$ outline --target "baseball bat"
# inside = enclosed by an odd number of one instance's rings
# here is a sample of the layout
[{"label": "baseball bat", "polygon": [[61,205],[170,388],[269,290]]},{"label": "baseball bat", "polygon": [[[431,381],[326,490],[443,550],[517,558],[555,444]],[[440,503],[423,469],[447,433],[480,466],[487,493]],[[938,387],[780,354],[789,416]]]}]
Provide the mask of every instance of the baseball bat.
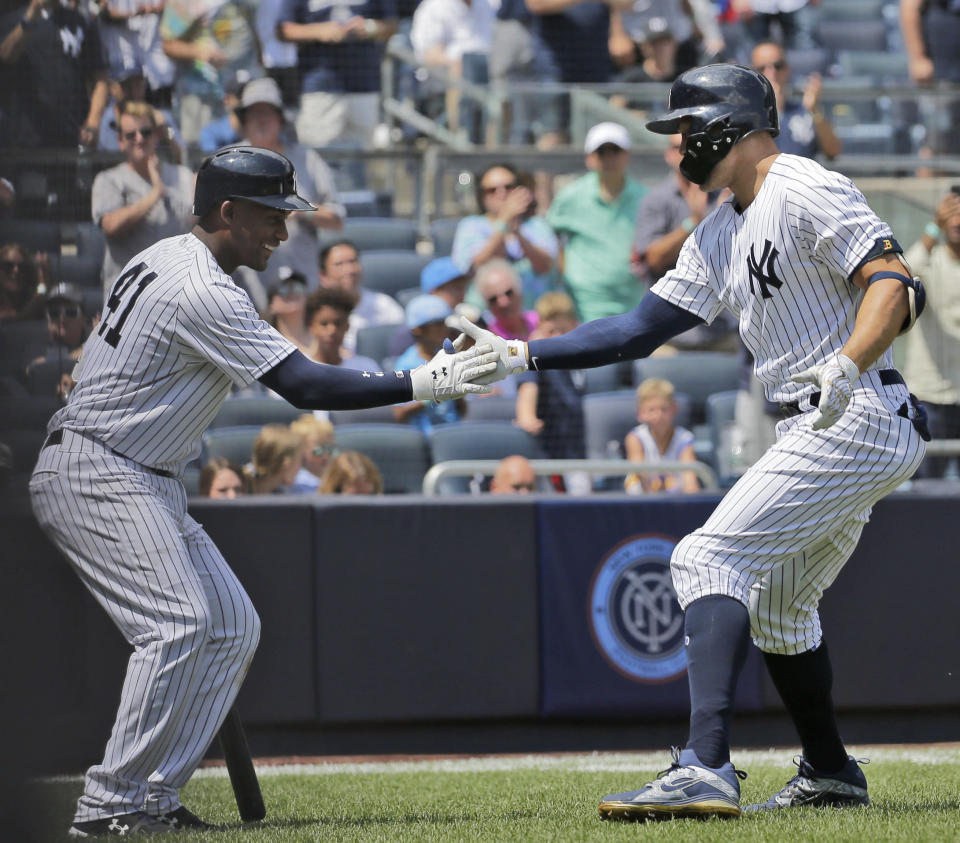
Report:
[{"label": "baseball bat", "polygon": [[218,735],[241,819],[246,822],[261,820],[266,816],[266,809],[241,720],[235,706],[230,710],[221,727]]}]

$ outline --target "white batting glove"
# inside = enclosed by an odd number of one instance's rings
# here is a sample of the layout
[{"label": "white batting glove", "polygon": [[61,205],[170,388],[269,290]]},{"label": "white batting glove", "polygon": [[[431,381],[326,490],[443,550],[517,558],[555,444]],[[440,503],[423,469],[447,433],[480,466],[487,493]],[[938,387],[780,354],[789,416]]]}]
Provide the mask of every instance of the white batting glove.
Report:
[{"label": "white batting glove", "polygon": [[526,357],[525,342],[518,340],[506,340],[487,330],[479,327],[461,315],[460,324],[464,333],[458,338],[458,342],[466,336],[470,337],[478,344],[492,347],[496,357],[496,367],[493,373],[477,380],[478,383],[487,384],[501,380],[510,375],[528,370],[529,366]]},{"label": "white batting glove", "polygon": [[849,357],[838,353],[833,360],[821,365],[812,367],[790,378],[797,383],[810,383],[820,387],[821,395],[817,410],[811,421],[811,428],[817,430],[824,429],[832,425],[844,414],[851,398],[854,384],[859,376],[860,372],[857,366]]},{"label": "white batting glove", "polygon": [[474,382],[479,378],[492,374],[497,368],[497,354],[489,344],[478,344],[465,351],[459,351],[466,339],[461,335],[455,343],[445,340],[442,349],[428,362],[412,370],[410,374],[413,391],[413,399],[423,401],[441,401],[461,398],[468,393],[490,393],[490,387]]}]

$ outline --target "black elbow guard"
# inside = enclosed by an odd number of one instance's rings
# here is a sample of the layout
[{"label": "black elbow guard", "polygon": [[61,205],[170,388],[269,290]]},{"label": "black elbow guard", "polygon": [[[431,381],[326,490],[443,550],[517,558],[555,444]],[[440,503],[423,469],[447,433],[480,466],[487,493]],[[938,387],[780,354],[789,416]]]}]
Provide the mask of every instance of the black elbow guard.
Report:
[{"label": "black elbow guard", "polygon": [[885,278],[893,278],[901,282],[907,288],[909,313],[902,326],[899,333],[904,334],[911,329],[925,308],[926,294],[921,280],[915,276],[910,278],[901,273],[892,271],[883,271],[873,274],[869,279],[868,284],[872,284],[876,281]]}]

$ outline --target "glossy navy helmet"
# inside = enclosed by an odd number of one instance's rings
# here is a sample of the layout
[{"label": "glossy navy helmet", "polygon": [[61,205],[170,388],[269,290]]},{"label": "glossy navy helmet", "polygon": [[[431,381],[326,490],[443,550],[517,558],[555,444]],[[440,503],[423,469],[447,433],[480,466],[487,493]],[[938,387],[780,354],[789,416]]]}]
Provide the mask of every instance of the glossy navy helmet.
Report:
[{"label": "glossy navy helmet", "polygon": [[193,210],[194,214],[201,217],[217,203],[229,199],[243,199],[280,210],[316,210],[314,206],[297,194],[294,166],[285,156],[268,149],[251,146],[234,146],[219,151],[203,160],[197,173]]},{"label": "glossy navy helmet", "polygon": [[686,71],[673,82],[668,99],[668,113],[645,124],[650,131],[662,134],[677,134],[683,118],[690,118],[685,151],[679,169],[689,180],[697,184],[704,184],[717,163],[725,157],[737,142],[758,131],[768,131],[775,137],[780,131],[774,91],[765,75],[746,67],[730,64],[712,64]]}]

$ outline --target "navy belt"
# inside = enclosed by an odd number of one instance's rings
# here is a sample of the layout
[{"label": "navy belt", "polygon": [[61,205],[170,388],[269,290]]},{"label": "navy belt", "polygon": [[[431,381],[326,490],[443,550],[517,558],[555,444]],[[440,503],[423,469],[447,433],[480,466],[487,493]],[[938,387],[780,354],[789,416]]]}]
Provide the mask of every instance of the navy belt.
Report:
[{"label": "navy belt", "polygon": [[[63,440],[63,429],[58,429],[51,432],[46,438],[42,447],[44,448],[61,444]],[[173,479],[177,476],[167,471],[140,464],[142,468],[156,475],[167,478]],[[108,448],[112,453],[125,459],[130,459],[111,448]]]},{"label": "navy belt", "polygon": [[[895,369],[882,369],[877,372],[882,386],[901,385],[905,385],[905,380],[899,371]],[[780,410],[784,417],[787,418],[800,414],[802,411],[799,405],[799,401],[780,403]],[[821,396],[821,391],[815,391],[808,396],[812,408],[818,407]]]}]

